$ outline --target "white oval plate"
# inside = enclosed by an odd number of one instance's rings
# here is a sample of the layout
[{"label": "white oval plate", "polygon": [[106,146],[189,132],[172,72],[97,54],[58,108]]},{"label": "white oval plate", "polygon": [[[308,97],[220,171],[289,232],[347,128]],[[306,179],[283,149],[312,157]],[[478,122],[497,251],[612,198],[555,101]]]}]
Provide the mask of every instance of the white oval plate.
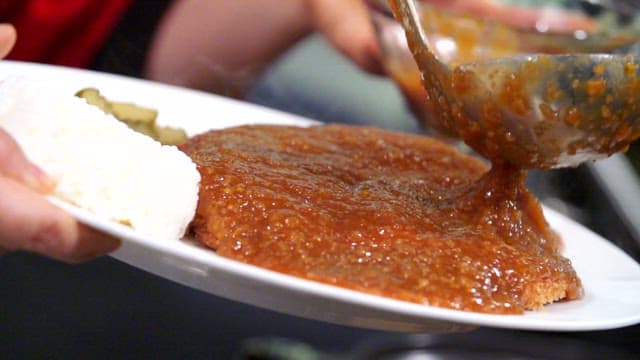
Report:
[{"label": "white oval plate", "polygon": [[[81,209],[53,200],[83,222],[123,239],[123,246],[112,255],[119,260],[157,275],[200,290],[233,300],[298,316],[351,326],[394,331],[427,332],[445,332],[460,331],[476,326],[553,331],[581,331],[611,329],[640,323],[640,265],[608,241],[558,213],[545,208],[545,214],[552,227],[562,236],[565,244],[564,255],[571,260],[584,285],[586,295],[582,300],[552,304],[537,312],[528,312],[522,315],[494,315],[459,311],[420,305],[381,297],[310,281],[282,274],[221,257],[187,239],[174,242],[160,242],[142,235],[122,225],[103,220]],[[217,96],[151,82],[82,70],[16,62],[2,61],[0,65],[0,77],[11,74],[20,74],[58,82],[72,94],[83,87],[96,87],[110,99],[134,102],[158,109],[160,123],[182,127],[191,135],[214,128],[220,128],[249,123],[294,124],[304,126],[314,124],[311,120]]]}]

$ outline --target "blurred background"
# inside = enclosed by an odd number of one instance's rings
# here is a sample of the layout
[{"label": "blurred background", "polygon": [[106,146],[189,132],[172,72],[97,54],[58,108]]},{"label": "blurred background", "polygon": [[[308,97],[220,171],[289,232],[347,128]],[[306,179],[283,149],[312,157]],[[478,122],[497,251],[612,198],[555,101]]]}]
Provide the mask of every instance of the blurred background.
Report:
[{"label": "blurred background", "polygon": [[[7,359],[46,358],[148,358],[230,359],[359,358],[365,359],[438,358],[541,358],[549,359],[634,358],[640,351],[640,326],[608,331],[580,333],[552,333],[478,329],[468,333],[438,336],[390,333],[334,325],[303,319],[233,302],[170,282],[107,257],[86,264],[71,266],[28,254],[16,253],[0,257],[0,357]],[[313,35],[300,42],[271,65],[247,97],[248,101],[328,122],[374,125],[406,132],[422,132],[400,89],[390,79],[364,73],[340,54],[321,36]],[[546,206],[558,210],[612,241],[640,261],[640,187],[632,156],[621,155],[608,160],[571,169],[532,173],[529,182],[532,190]],[[92,67],[101,71],[140,76],[139,52],[149,40],[147,31],[166,8],[161,2],[143,2],[128,13]]]}]

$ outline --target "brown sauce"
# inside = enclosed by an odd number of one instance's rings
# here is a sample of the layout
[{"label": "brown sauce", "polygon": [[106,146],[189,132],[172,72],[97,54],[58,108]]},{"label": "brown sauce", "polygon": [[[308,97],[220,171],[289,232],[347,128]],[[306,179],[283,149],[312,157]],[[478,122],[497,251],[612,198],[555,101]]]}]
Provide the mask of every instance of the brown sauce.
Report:
[{"label": "brown sauce", "polygon": [[[604,156],[626,151],[630,143],[640,136],[637,116],[640,112],[635,100],[640,89],[640,77],[635,60],[631,57],[607,63],[608,67],[624,71],[616,77],[606,76],[604,63],[592,64],[588,58],[574,59],[570,70],[564,60],[545,55],[534,56],[517,69],[497,69],[489,78],[494,85],[491,97],[481,97],[482,111],[474,118],[461,111],[457,114],[455,124],[458,134],[468,145],[492,161],[510,161],[529,168],[549,169],[555,166],[558,158],[573,156],[580,158],[580,154],[600,154]],[[451,80],[455,95],[460,98],[480,98],[481,91],[474,71],[456,67]],[[529,124],[527,116],[539,111],[542,120],[533,125],[504,127],[504,123]],[[589,76],[581,76],[578,70],[593,74]],[[547,74],[559,74],[553,78]],[[516,139],[527,139],[526,143]],[[572,86],[569,91],[566,84]]]},{"label": "brown sauce", "polygon": [[196,238],[223,256],[295,276],[401,300],[455,309],[492,313],[520,313],[559,299],[574,299],[581,296],[581,284],[569,261],[559,254],[560,241],[546,223],[538,203],[524,186],[525,172],[506,165],[494,165],[491,169],[481,160],[458,152],[450,146],[423,136],[396,133],[372,128],[333,125],[307,128],[271,126],[247,126],[210,132],[194,137],[181,148],[195,161],[202,176],[200,199],[194,225]]},{"label": "brown sauce", "polygon": [[[423,50],[416,40],[408,41],[417,64],[406,64],[394,59],[387,60],[386,68],[401,90],[419,120],[436,134],[461,138],[473,149],[490,160],[502,162],[506,161],[530,168],[548,169],[557,165],[559,159],[593,153],[607,155],[626,150],[630,142],[640,137],[640,130],[635,123],[639,111],[635,101],[640,85],[638,66],[633,57],[628,57],[620,69],[600,63],[592,66],[589,61],[582,64],[575,60],[577,70],[570,71],[565,62],[543,54],[608,52],[635,41],[634,37],[621,35],[604,38],[596,33],[579,42],[572,34],[546,33],[521,30],[499,23],[444,11],[435,7],[423,7],[421,16],[422,25],[429,39],[430,47],[436,57],[454,71],[452,75],[429,66]],[[519,67],[495,68],[483,81],[474,67],[466,64],[508,57],[520,54],[538,54]],[[531,126],[528,116],[535,113],[543,114],[543,120]],[[441,82],[441,88],[452,88],[450,96],[430,83]],[[475,110],[470,110],[463,103],[474,103]],[[547,74],[565,74],[557,79]],[[409,31],[409,40],[417,38]],[[449,46],[438,46],[443,41]],[[527,124],[518,128],[516,124]]]}]

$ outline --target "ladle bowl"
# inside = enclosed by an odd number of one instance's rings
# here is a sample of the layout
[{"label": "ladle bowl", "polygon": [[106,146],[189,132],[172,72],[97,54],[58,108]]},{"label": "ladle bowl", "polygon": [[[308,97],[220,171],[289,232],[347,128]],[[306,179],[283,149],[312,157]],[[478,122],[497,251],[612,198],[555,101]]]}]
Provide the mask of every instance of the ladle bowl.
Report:
[{"label": "ladle bowl", "polygon": [[455,106],[452,110],[454,118],[451,125],[470,147],[488,158],[503,160],[526,167],[549,168],[578,165],[586,161],[601,159],[619,151],[624,151],[640,134],[640,79],[637,62],[634,57],[606,54],[573,54],[569,55],[523,55],[491,61],[461,65],[453,71],[451,82]]},{"label": "ladle bowl", "polygon": [[[545,169],[578,165],[586,161],[599,159],[626,149],[630,143],[640,135],[640,65],[635,57],[626,54],[588,53],[599,49],[597,45],[589,47],[566,48],[570,54],[520,53],[486,59],[457,63],[444,61],[432,51],[415,2],[411,0],[390,0],[394,14],[406,32],[408,43],[422,76],[422,83],[426,91],[424,101],[437,125],[448,134],[460,138],[475,151],[492,161],[507,162],[523,167]],[[619,49],[625,44],[609,41]],[[614,50],[602,46],[608,53]]]}]

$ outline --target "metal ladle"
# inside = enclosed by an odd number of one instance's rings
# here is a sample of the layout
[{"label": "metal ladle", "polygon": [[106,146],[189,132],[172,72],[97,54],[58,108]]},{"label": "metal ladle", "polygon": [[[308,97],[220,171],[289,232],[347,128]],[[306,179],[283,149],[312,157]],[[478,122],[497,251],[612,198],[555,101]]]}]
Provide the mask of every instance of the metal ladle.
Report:
[{"label": "metal ladle", "polygon": [[630,143],[640,135],[640,67],[635,58],[628,55],[600,54],[522,55],[462,64],[452,68],[437,59],[431,51],[413,0],[389,0],[394,14],[405,30],[410,48],[421,72],[423,85],[428,93],[427,100],[443,127],[460,138],[478,153],[495,162],[508,162],[524,168],[536,168],[545,169],[578,165],[586,161],[599,159],[627,149]]}]

